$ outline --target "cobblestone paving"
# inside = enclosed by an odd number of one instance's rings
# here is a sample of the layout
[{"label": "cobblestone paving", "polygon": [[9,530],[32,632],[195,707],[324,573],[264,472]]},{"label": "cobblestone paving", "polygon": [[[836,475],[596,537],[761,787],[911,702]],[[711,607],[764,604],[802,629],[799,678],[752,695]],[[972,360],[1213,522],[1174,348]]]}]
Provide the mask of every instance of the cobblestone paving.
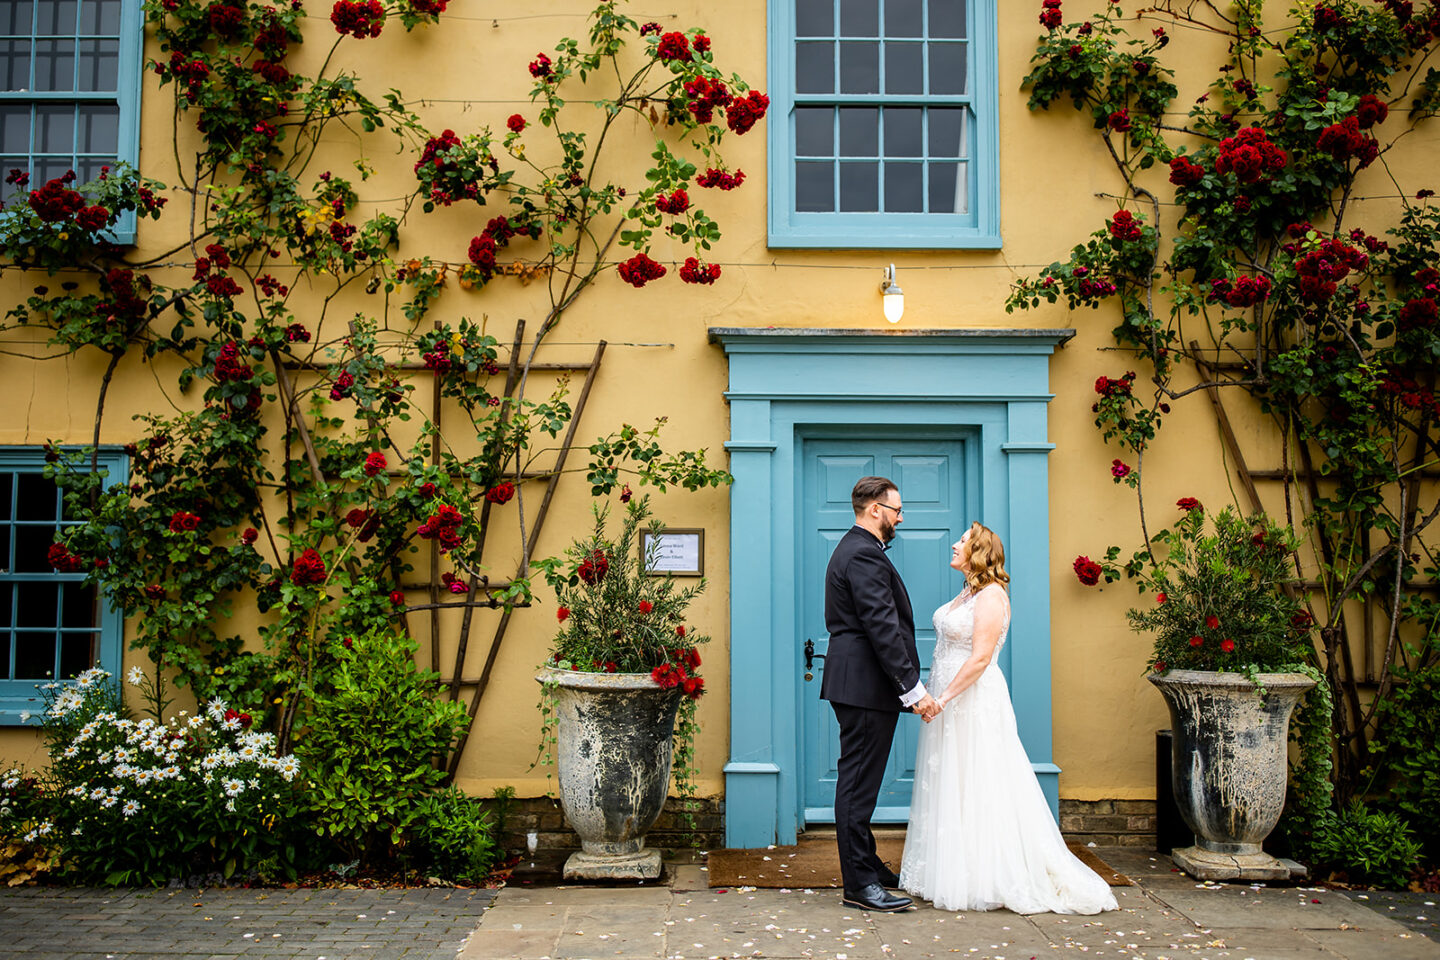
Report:
[{"label": "cobblestone paving", "polygon": [[477,924],[495,891],[462,889],[384,890],[309,889],[112,890],[41,887],[0,890],[0,958],[7,960],[134,960],[183,957],[189,960],[235,960],[255,958],[303,958],[307,960],[452,960]]}]

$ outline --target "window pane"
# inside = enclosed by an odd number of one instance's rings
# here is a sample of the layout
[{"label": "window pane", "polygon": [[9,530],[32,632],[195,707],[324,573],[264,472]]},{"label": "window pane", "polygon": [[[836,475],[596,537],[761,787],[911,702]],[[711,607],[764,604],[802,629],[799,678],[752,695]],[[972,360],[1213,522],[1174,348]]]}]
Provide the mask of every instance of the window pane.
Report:
[{"label": "window pane", "polygon": [[75,34],[77,4],[76,0],[45,0],[39,4],[36,32],[39,36],[51,35],[67,36]]},{"label": "window pane", "polygon": [[957,109],[934,108],[929,111],[929,146],[928,155],[932,157],[957,158],[964,156],[964,121],[966,112],[963,108]]},{"label": "window pane", "polygon": [[0,0],[0,32],[9,35],[30,35],[33,28],[33,7],[32,0]]},{"label": "window pane", "polygon": [[829,162],[812,162],[796,162],[796,211],[801,212],[832,212],[834,208],[834,165]]},{"label": "window pane", "polygon": [[802,42],[796,44],[796,89],[798,93],[831,93],[835,92],[834,79],[834,44],[827,42]]},{"label": "window pane", "polygon": [[78,89],[84,91],[117,91],[118,85],[119,40],[107,40],[81,41],[79,49],[79,64]]},{"label": "window pane", "polygon": [[4,632],[0,632],[0,679],[10,679],[10,664],[9,660],[10,656],[11,634]]},{"label": "window pane", "polygon": [[56,635],[52,633],[30,633],[18,632],[15,636],[16,645],[14,678],[38,680],[53,679],[56,650]]},{"label": "window pane", "polygon": [[798,156],[830,157],[834,155],[834,108],[797,107],[795,111],[796,125],[796,152]]},{"label": "window pane", "polygon": [[888,94],[923,94],[923,45],[918,43],[885,42],[885,89]]},{"label": "window pane", "polygon": [[36,108],[35,121],[35,152],[49,154],[69,154],[74,152],[74,132],[76,107],[72,104],[57,105],[51,104],[38,104]]},{"label": "window pane", "polygon": [[[0,526],[0,573],[9,573],[11,564],[10,551],[12,528],[8,526]],[[9,604],[9,584],[0,583],[0,593],[4,599],[0,601],[5,604]],[[0,628],[9,623],[8,616],[0,616]]]},{"label": "window pane", "polygon": [[114,167],[113,150],[109,156],[100,158],[81,159],[75,165],[77,176],[77,183],[83,184],[97,180],[102,172],[101,168],[107,166]]},{"label": "window pane", "polygon": [[921,108],[886,108],[884,115],[885,132],[884,136],[886,157],[919,157],[923,155],[922,142],[922,118],[923,112]]},{"label": "window pane", "polygon": [[116,35],[120,33],[121,11],[121,0],[84,0],[80,16],[80,34],[85,35]]},{"label": "window pane", "polygon": [[839,130],[840,155],[847,157],[874,157],[878,155],[879,131],[879,108],[841,108]]},{"label": "window pane", "polygon": [[92,633],[62,634],[61,641],[60,678],[72,679],[84,671],[95,665],[98,635]]},{"label": "window pane", "polygon": [[16,511],[18,520],[54,522],[58,516],[58,489],[53,482],[40,473],[25,472],[17,474],[18,482]]},{"label": "window pane", "polygon": [[57,582],[27,582],[18,584],[18,608],[16,612],[17,626],[37,628],[41,627],[54,628],[57,624],[59,594],[61,585]]},{"label": "window pane", "polygon": [[890,37],[920,37],[922,33],[922,0],[885,0],[885,36]]},{"label": "window pane", "polygon": [[[12,498],[14,475],[9,473],[0,473],[0,523],[7,522],[11,519]],[[0,158],[1,166],[9,158]],[[7,165],[3,172],[8,174],[9,169]]]},{"label": "window pane", "polygon": [[930,93],[941,95],[953,94],[962,95],[967,92],[967,59],[968,45],[964,43],[946,43],[942,44],[930,43],[929,48],[929,63]]},{"label": "window pane", "polygon": [[7,91],[21,91],[28,90],[30,85],[30,60],[31,40],[6,40],[0,42],[0,78],[4,84],[3,89]]},{"label": "window pane", "polygon": [[73,582],[62,584],[61,610],[62,616],[62,626],[69,628],[93,627],[97,625],[99,612],[95,587]]},{"label": "window pane", "polygon": [[851,212],[878,212],[878,162],[846,163],[841,165],[840,178],[840,206],[842,211]]},{"label": "window pane", "polygon": [[885,167],[885,211],[890,212],[924,212],[922,195],[924,167],[923,163],[904,163],[886,162]]},{"label": "window pane", "polygon": [[937,213],[964,212],[965,203],[956,208],[956,189],[958,164],[950,163],[930,163],[929,168],[930,189],[929,194],[929,211]]},{"label": "window pane", "polygon": [[[0,156],[0,174],[7,178],[11,170],[16,169],[24,171],[29,171],[29,158],[25,156]],[[8,202],[11,197],[29,188],[21,188],[14,184],[5,183],[0,179],[0,202]]]},{"label": "window pane", "polygon": [[30,135],[31,107],[27,104],[0,104],[0,148],[7,153],[27,154],[30,149]]},{"label": "window pane", "polygon": [[966,17],[966,0],[929,0],[929,23],[928,36],[935,38],[963,38],[967,36],[965,29]]},{"label": "window pane", "polygon": [[848,42],[841,44],[840,65],[841,93],[879,93],[879,42],[866,43]]},{"label": "window pane", "polygon": [[13,626],[13,595],[17,585],[13,583],[0,583],[0,630],[7,629]]},{"label": "window pane", "polygon": [[53,573],[54,571],[48,559],[48,551],[54,540],[54,527],[39,525],[17,525],[13,528],[15,541],[14,550],[14,571],[21,573]]},{"label": "window pane", "polygon": [[841,0],[841,36],[878,37],[879,33],[878,0]]},{"label": "window pane", "polygon": [[79,124],[80,130],[79,153],[99,153],[114,157],[118,151],[119,117],[119,109],[118,105],[81,105],[80,110]]},{"label": "window pane", "polygon": [[74,89],[75,45],[74,40],[40,40],[35,42],[35,89],[39,91],[69,91]]},{"label": "window pane", "polygon": [[833,0],[796,0],[795,14],[797,36],[830,36],[834,35],[833,10]]},{"label": "window pane", "polygon": [[32,167],[32,177],[31,186],[35,187],[43,184],[48,181],[62,177],[75,166],[72,158],[67,156],[58,158],[38,158]]}]

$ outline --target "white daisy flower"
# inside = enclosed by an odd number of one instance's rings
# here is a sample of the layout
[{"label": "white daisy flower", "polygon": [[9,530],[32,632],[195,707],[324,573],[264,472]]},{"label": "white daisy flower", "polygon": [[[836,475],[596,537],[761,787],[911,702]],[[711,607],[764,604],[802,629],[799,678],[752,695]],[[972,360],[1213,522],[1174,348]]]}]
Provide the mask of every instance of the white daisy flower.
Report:
[{"label": "white daisy flower", "polygon": [[232,797],[239,795],[245,789],[245,785],[241,780],[232,778],[224,781],[223,786],[226,795]]},{"label": "white daisy flower", "polygon": [[72,744],[66,748],[62,755],[66,758],[73,758],[79,755],[79,749]]},{"label": "white daisy flower", "polygon": [[100,806],[107,809],[115,806],[118,801],[116,797],[112,796],[107,796],[102,800],[100,802]]},{"label": "white daisy flower", "polygon": [[152,772],[147,769],[141,768],[135,771],[134,778],[137,785],[142,785],[148,782],[153,776]]},{"label": "white daisy flower", "polygon": [[130,684],[138,686],[142,684],[144,680],[144,674],[138,665],[131,667],[127,674],[127,680]]},{"label": "white daisy flower", "polygon": [[202,776],[202,782],[208,785],[212,783],[215,778],[213,773],[206,771]]},{"label": "white daisy flower", "polygon": [[234,812],[236,809],[235,801],[232,799],[226,801],[225,807],[227,811]]},{"label": "white daisy flower", "polygon": [[[90,798],[94,800],[103,800],[107,795],[107,790],[103,787],[98,787],[90,792]],[[79,789],[83,792],[83,788],[76,788]]]},{"label": "white daisy flower", "polygon": [[139,811],[139,803],[134,800],[127,800],[122,807],[122,814],[127,817],[131,816],[135,813]]},{"label": "white daisy flower", "polygon": [[[84,797],[87,791],[85,785],[78,785],[71,788],[68,792],[71,795],[77,797]],[[104,794],[104,788],[97,788],[100,794]]]},{"label": "white daisy flower", "polygon": [[201,769],[210,771],[220,766],[220,757],[216,754],[208,754],[201,760],[200,765]]},{"label": "white daisy flower", "polygon": [[287,756],[279,759],[279,764],[278,769],[282,776],[287,782],[292,780],[299,773],[299,765],[297,759],[293,756]]}]

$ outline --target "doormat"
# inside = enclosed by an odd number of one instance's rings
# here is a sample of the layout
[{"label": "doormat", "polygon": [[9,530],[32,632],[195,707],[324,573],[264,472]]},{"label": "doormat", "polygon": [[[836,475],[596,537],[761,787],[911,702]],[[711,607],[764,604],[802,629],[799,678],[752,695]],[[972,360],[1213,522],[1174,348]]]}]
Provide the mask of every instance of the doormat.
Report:
[{"label": "doormat", "polygon": [[[797,845],[759,849],[717,849],[707,854],[708,882],[710,887],[750,886],[764,888],[842,888],[842,882],[837,850],[833,833],[802,838]],[[1112,886],[1134,886],[1133,881],[1109,866],[1090,848],[1077,844],[1067,844],[1071,852]],[[904,833],[876,834],[877,852],[881,860],[898,872],[903,852]]]}]

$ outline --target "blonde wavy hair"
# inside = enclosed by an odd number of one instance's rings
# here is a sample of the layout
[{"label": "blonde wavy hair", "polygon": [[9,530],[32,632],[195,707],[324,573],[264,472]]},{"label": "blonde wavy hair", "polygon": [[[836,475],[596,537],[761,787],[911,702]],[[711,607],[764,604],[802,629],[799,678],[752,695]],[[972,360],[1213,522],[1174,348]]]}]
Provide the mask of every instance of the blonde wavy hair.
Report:
[{"label": "blonde wavy hair", "polygon": [[1004,568],[1004,549],[1001,540],[994,532],[978,522],[973,522],[968,532],[968,561],[970,568],[966,575],[967,582],[972,591],[977,592],[992,583],[998,583],[1006,588],[1011,578]]}]

